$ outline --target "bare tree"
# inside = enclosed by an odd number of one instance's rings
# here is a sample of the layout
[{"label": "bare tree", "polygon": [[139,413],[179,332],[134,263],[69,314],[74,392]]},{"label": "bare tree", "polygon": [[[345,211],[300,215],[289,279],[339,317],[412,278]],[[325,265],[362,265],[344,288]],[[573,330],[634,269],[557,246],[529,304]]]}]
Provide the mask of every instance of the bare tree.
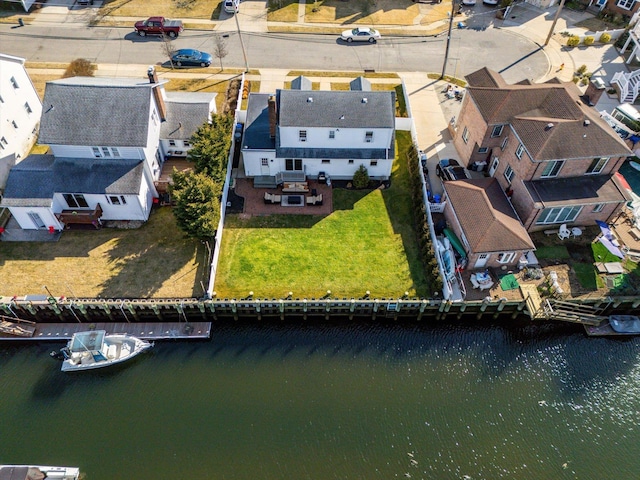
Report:
[{"label": "bare tree", "polygon": [[216,35],[215,39],[214,50],[214,56],[220,60],[220,67],[222,71],[223,69],[222,60],[228,53],[227,47],[226,43],[224,39],[221,35]]},{"label": "bare tree", "polygon": [[163,40],[161,45],[162,53],[168,57],[171,65],[171,68],[174,69],[173,57],[177,50],[173,44],[167,36],[162,35],[162,40]]},{"label": "bare tree", "polygon": [[93,76],[96,69],[96,65],[92,64],[88,59],[79,58],[72,61],[68,66],[63,74],[63,78],[67,78],[77,76]]}]

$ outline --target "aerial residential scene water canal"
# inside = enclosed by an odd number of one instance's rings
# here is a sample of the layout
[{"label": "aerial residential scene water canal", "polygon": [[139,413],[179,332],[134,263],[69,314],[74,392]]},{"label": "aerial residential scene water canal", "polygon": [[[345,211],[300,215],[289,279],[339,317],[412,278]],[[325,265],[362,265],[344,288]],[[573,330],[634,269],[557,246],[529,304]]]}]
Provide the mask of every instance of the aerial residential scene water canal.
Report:
[{"label": "aerial residential scene water canal", "polygon": [[616,340],[586,337],[581,328],[534,325],[524,322],[509,326],[385,324],[350,326],[331,324],[305,327],[287,324],[218,324],[211,341],[189,343],[157,342],[154,348],[121,367],[70,374],[60,373],[59,364],[47,356],[53,344],[3,345],[0,356],[2,438],[0,452],[3,462],[77,465],[90,480],[121,478],[310,479],[464,479],[497,478],[540,479],[559,478],[604,479],[635,478],[639,469],[640,365],[637,340]]}]

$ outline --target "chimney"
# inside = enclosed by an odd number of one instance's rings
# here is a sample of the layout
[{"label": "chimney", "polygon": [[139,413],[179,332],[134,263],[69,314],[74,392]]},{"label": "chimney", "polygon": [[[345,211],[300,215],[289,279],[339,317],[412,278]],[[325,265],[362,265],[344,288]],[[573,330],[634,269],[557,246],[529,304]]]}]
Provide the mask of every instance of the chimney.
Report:
[{"label": "chimney", "polygon": [[157,74],[154,67],[153,66],[149,66],[147,72],[148,77],[151,84],[153,84],[158,83],[158,79]]},{"label": "chimney", "polygon": [[271,138],[275,138],[276,134],[277,116],[276,99],[275,95],[270,95],[268,101],[269,128],[269,133]]},{"label": "chimney", "polygon": [[165,102],[162,93],[162,86],[156,86],[152,88],[155,101],[161,121],[166,121],[167,117],[167,111]]}]

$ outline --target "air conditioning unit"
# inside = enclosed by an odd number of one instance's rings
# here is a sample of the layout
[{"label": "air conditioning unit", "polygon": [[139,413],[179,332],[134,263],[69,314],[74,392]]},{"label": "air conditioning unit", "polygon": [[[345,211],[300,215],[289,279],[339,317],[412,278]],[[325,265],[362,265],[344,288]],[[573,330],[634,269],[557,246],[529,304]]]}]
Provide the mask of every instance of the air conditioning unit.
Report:
[{"label": "air conditioning unit", "polygon": [[183,151],[175,151],[174,150],[173,155],[183,155]]}]

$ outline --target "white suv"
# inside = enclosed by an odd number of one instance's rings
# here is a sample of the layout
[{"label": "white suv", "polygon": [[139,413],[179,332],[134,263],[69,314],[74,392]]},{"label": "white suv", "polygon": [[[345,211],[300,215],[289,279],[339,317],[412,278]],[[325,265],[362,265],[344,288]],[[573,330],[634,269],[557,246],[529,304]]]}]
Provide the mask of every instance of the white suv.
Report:
[{"label": "white suv", "polygon": [[234,14],[238,12],[240,0],[225,0],[224,3],[224,10],[227,14],[228,13]]}]

